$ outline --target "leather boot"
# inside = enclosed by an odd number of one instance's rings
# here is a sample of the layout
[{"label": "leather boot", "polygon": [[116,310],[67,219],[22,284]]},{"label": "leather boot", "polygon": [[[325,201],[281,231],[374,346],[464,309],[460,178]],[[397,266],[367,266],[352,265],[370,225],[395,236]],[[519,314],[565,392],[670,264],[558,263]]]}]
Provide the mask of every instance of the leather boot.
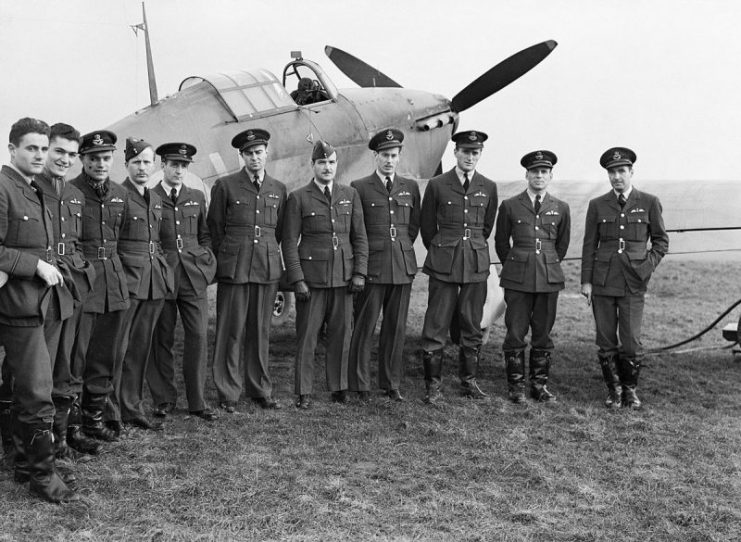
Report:
[{"label": "leather boot", "polygon": [[443,399],[441,388],[442,350],[438,350],[433,352],[427,351],[423,351],[422,355],[426,389],[425,393],[424,402],[428,404],[435,404]]},{"label": "leather boot", "polygon": [[65,483],[55,468],[55,456],[52,432],[51,428],[42,424],[24,424],[23,429],[25,450],[27,455],[31,475],[29,489],[31,494],[53,503],[71,502],[79,500],[79,496]]},{"label": "leather boot", "polygon": [[14,479],[17,483],[22,484],[26,483],[30,478],[30,468],[25,448],[25,436],[23,432],[23,426],[18,422],[16,409],[11,409],[11,424],[12,436],[15,450],[13,466],[14,468]]},{"label": "leather boot", "polygon": [[80,407],[76,399],[71,406],[70,413],[68,418],[67,443],[69,447],[83,454],[94,455],[100,454],[101,444],[97,441],[85,436],[82,431],[82,416]]},{"label": "leather boot", "polygon": [[508,388],[508,397],[511,402],[518,404],[525,402],[524,386],[525,374],[525,366],[524,351],[504,351]]},{"label": "leather boot", "polygon": [[13,425],[12,420],[12,401],[0,401],[0,437],[2,441],[3,454],[3,460],[2,464],[4,468],[9,469],[13,468],[15,457],[15,447],[12,430]]},{"label": "leather boot", "polygon": [[551,353],[547,351],[537,350],[531,350],[529,359],[530,371],[530,393],[532,398],[539,402],[552,402],[556,401],[556,397],[548,390],[546,385],[548,380],[551,361]]},{"label": "leather boot", "polygon": [[73,461],[73,462],[90,460],[89,456],[82,454],[68,446],[67,438],[68,432],[68,423],[71,405],[73,401],[73,397],[54,397],[53,400],[55,407],[55,412],[53,424],[53,430],[55,454],[56,459]]},{"label": "leather boot", "polygon": [[607,408],[614,409],[619,409],[622,405],[622,389],[618,369],[618,356],[614,353],[609,354],[599,354],[598,357],[602,371],[604,380],[607,386],[609,394],[604,403]]},{"label": "leather boot", "polygon": [[620,368],[620,380],[622,384],[623,394],[623,405],[631,409],[636,410],[641,408],[642,404],[636,393],[636,389],[638,381],[638,377],[640,372],[640,365],[637,359],[633,357],[629,357],[619,356]]},{"label": "leather boot", "polygon": [[107,442],[115,442],[119,440],[116,432],[105,425],[103,421],[103,413],[107,397],[106,395],[95,395],[85,394],[82,407],[83,421],[83,430],[86,435],[95,439]]},{"label": "leather boot", "polygon": [[476,378],[479,361],[479,348],[463,347],[459,348],[459,374],[464,395],[471,398],[483,398],[489,396],[482,391],[478,385]]}]

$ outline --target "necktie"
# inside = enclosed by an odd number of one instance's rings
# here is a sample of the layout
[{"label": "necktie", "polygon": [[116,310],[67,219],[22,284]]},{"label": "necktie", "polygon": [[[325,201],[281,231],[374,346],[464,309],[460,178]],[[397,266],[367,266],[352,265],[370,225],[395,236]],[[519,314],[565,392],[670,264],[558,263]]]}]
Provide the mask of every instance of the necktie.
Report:
[{"label": "necktie", "polygon": [[58,197],[62,198],[61,197],[63,189],[63,182],[61,178],[55,177],[53,179],[55,191]]},{"label": "necktie", "polygon": [[390,194],[392,189],[392,182],[390,177],[388,176],[385,177],[386,182],[385,184],[387,192]]},{"label": "necktie", "polygon": [[470,184],[469,180],[468,175],[467,173],[464,173],[464,184],[463,182],[464,191],[467,192],[469,188]]},{"label": "necktie", "polygon": [[174,205],[176,204],[177,198],[178,197],[176,189],[173,187],[170,192],[170,197]]},{"label": "necktie", "polygon": [[258,192],[260,191],[260,182],[259,177],[256,173],[254,176],[253,184]]},{"label": "necktie", "polygon": [[330,190],[328,186],[325,186],[324,190],[324,194],[326,198],[330,203],[331,201],[331,194]]},{"label": "necktie", "polygon": [[624,195],[625,194],[620,193],[618,197],[618,202],[621,208],[622,209],[623,209],[627,201]]},{"label": "necktie", "polygon": [[30,186],[34,191],[42,204],[43,205],[44,203],[41,190],[39,186],[34,179],[30,181]]},{"label": "necktie", "polygon": [[537,194],[535,199],[534,208],[536,214],[539,214],[541,207],[541,198],[540,194]]}]

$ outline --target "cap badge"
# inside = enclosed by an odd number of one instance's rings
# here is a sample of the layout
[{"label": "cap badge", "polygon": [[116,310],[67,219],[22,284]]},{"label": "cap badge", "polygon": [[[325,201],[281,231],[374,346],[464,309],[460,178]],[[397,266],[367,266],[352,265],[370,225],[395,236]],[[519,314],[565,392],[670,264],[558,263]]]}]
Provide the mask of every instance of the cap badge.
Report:
[{"label": "cap badge", "polygon": [[542,160],[543,158],[543,154],[541,152],[537,152],[535,155],[535,159],[538,160]]},{"label": "cap badge", "polygon": [[613,160],[620,160],[622,157],[621,153],[617,151],[615,151],[615,152],[613,155]]},{"label": "cap badge", "polygon": [[477,140],[477,136],[475,132],[471,132],[473,133],[469,134],[468,139],[471,141],[475,141]]},{"label": "cap badge", "polygon": [[92,141],[93,145],[99,146],[104,144],[104,142],[100,135],[101,134],[96,134],[93,139]]},{"label": "cap badge", "polygon": [[254,134],[252,131],[248,131],[247,138],[248,141],[250,141],[254,140],[256,136]]},{"label": "cap badge", "polygon": [[390,141],[394,139],[394,136],[391,130],[388,130],[385,137],[386,137],[387,140]]},{"label": "cap badge", "polygon": [[178,154],[185,155],[183,156],[187,155],[187,150],[185,146],[181,146],[178,152],[180,153]]}]

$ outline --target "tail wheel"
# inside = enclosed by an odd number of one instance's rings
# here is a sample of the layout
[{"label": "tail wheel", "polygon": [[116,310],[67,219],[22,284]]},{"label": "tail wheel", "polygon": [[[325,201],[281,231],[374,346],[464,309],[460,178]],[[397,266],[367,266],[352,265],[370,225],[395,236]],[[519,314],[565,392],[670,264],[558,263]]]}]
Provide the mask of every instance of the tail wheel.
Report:
[{"label": "tail wheel", "polygon": [[276,295],[272,316],[272,324],[281,324],[287,320],[289,315],[291,306],[293,301],[293,293],[282,291],[278,291]]}]

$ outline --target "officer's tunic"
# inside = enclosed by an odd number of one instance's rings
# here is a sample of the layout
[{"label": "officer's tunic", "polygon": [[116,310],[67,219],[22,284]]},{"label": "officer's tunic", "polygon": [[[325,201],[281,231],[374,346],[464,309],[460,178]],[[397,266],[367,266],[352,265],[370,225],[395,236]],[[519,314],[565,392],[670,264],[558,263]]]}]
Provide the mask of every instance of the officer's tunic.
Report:
[{"label": "officer's tunic", "polygon": [[180,312],[184,330],[183,371],[189,412],[205,410],[204,389],[206,380],[208,308],[207,287],[213,280],[216,269],[216,259],[211,249],[211,239],[206,220],[207,209],[203,192],[182,185],[174,203],[164,184],[160,183],[152,190],[162,201],[162,219],[159,238],[168,263],[174,274],[174,292],[166,297],[165,303],[155,330],[152,347],[152,357],[147,376],[154,404],[159,405],[166,403],[177,404],[177,395],[173,349],[177,313]]},{"label": "officer's tunic", "polygon": [[272,393],[272,384],[269,374],[269,337],[272,314],[282,267],[280,256],[280,245],[287,190],[283,183],[265,174],[258,192],[245,168],[238,172],[217,180],[212,190],[207,222],[211,235],[213,251],[217,260],[217,322],[214,352],[214,381],[221,401],[237,402],[242,390],[242,380],[240,376],[240,349],[244,344],[246,394],[253,398],[270,398]]},{"label": "officer's tunic", "polygon": [[313,385],[314,359],[317,339],[323,323],[327,322],[326,372],[328,391],[347,390],[348,356],[351,336],[352,300],[348,287],[353,275],[366,276],[368,267],[368,245],[360,197],[354,188],[333,182],[330,203],[313,179],[306,185],[292,192],[288,198],[282,247],[287,280],[291,285],[303,280],[307,283],[311,296],[310,301],[297,301],[297,347],[295,381],[295,392],[300,395],[311,394]]},{"label": "officer's tunic", "polygon": [[118,252],[119,230],[125,218],[128,199],[128,190],[108,179],[106,196],[100,197],[89,183],[89,177],[83,172],[71,182],[85,197],[82,213],[82,231],[81,244],[84,257],[93,264],[95,272],[95,281],[92,292],[84,302],[73,357],[73,368],[77,375],[84,374],[84,387],[83,402],[102,401],[113,391],[112,377],[121,339],[121,330],[129,303],[127,280]]},{"label": "officer's tunic", "polygon": [[586,219],[582,258],[581,283],[592,283],[592,303],[596,326],[596,340],[600,354],[621,353],[630,358],[635,357],[640,347],[640,335],[645,292],[652,273],[668,250],[668,237],[664,225],[660,201],[656,196],[640,191],[633,187],[622,210],[617,196],[613,190],[589,202]]},{"label": "officer's tunic", "polygon": [[147,190],[141,195],[132,181],[127,178],[122,185],[129,193],[126,220],[121,224],[118,249],[127,280],[130,302],[123,327],[122,336],[117,362],[121,364],[114,375],[120,415],[123,421],[143,416],[142,400],[144,381],[154,329],[167,294],[173,291],[172,272],[161,249],[159,236],[162,217],[162,206],[159,196]]},{"label": "officer's tunic", "polygon": [[[52,225],[54,236],[53,248],[57,265],[73,298],[73,303],[60,299],[51,304],[45,323],[45,333],[47,345],[53,366],[54,386],[53,396],[72,398],[80,395],[82,391],[82,379],[72,371],[72,356],[76,330],[82,310],[82,303],[92,290],[95,279],[95,272],[93,266],[83,258],[79,244],[82,231],[82,214],[85,198],[81,191],[63,179],[54,179],[45,173],[36,176],[37,183],[44,193],[45,200],[52,216]],[[61,186],[61,194],[57,193],[56,185]],[[67,307],[71,306],[72,310],[71,314]]]},{"label": "officer's tunic", "polygon": [[371,341],[379,314],[383,308],[383,320],[380,333],[378,355],[378,376],[379,388],[387,390],[399,390],[403,369],[403,352],[412,282],[417,271],[417,263],[413,244],[419,232],[420,208],[421,200],[419,188],[415,181],[396,175],[393,180],[391,192],[387,191],[383,181],[376,172],[369,176],[352,182],[351,186],[357,190],[361,200],[369,250],[367,279],[364,290],[358,295],[355,306],[355,324],[351,340],[348,371],[349,379],[349,389],[353,391],[369,391],[371,387],[370,363]]},{"label": "officer's tunic", "polygon": [[496,184],[476,171],[470,180],[469,189],[465,192],[455,168],[430,180],[426,188],[422,203],[421,220],[421,233],[424,244],[428,252],[422,271],[430,276],[428,303],[423,329],[423,348],[426,352],[443,349],[451,321],[456,313],[460,331],[460,345],[477,349],[481,344],[483,335],[480,325],[486,293],[486,281],[489,274],[490,258],[487,240],[493,230],[498,204]]},{"label": "officer's tunic", "polygon": [[32,188],[28,180],[10,166],[2,166],[0,173],[0,269],[9,275],[8,281],[0,290],[0,342],[4,346],[6,354],[4,364],[8,365],[13,379],[13,393],[20,423],[28,424],[51,424],[54,414],[54,406],[52,400],[52,367],[44,336],[44,322],[52,292],[36,274],[39,259],[54,265],[52,218],[51,212],[43,199],[43,195]]},{"label": "officer's tunic", "polygon": [[527,190],[518,195],[503,201],[498,214],[495,237],[495,248],[502,267],[499,284],[505,289],[506,310],[505,321],[508,330],[503,345],[504,351],[520,351],[526,347],[525,337],[530,327],[532,331],[531,347],[536,350],[552,351],[553,345],[550,335],[556,316],[558,292],[565,287],[565,279],[560,263],[565,256],[570,242],[570,210],[567,204],[548,193],[542,199],[540,211],[537,215]]}]

